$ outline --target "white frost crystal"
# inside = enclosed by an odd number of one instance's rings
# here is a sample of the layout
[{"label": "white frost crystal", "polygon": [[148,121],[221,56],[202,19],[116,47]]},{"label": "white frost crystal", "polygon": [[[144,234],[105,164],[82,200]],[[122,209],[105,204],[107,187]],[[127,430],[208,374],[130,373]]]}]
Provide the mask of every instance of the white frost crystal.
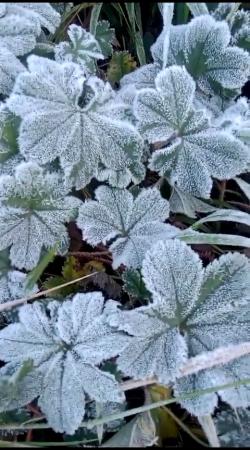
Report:
[{"label": "white frost crystal", "polygon": [[12,93],[7,103],[8,108],[22,119],[19,138],[20,150],[24,157],[40,164],[51,162],[58,157],[65,172],[68,184],[79,189],[85,186],[95,174],[99,163],[103,164],[106,168],[119,171],[139,163],[142,153],[142,139],[134,126],[127,121],[121,119],[122,112],[127,109],[124,103],[113,103],[114,94],[108,82],[106,83],[94,76],[86,80],[84,70],[78,65],[74,63],[68,63],[60,64],[54,61],[32,55],[28,59],[29,71],[19,75]]},{"label": "white frost crystal", "polygon": [[142,189],[138,196],[134,199],[132,194],[126,190],[110,188],[110,187],[101,186],[95,191],[96,201],[90,200],[81,205],[77,222],[78,227],[83,231],[83,236],[91,245],[95,245],[101,242],[105,244],[113,239],[113,243],[109,247],[113,257],[113,267],[116,268],[122,263],[128,267],[140,267],[142,261],[146,251],[151,247],[152,243],[156,240],[167,238],[171,238],[178,233],[178,229],[170,225],[162,223],[168,218],[169,212],[169,206],[168,201],[162,198],[159,192],[156,188],[148,189]]},{"label": "white frost crystal", "polygon": [[9,325],[0,331],[0,359],[8,364],[0,370],[2,375],[11,367],[18,367],[21,363],[29,358],[33,360],[34,367],[31,373],[24,379],[18,396],[8,403],[6,398],[1,401],[0,410],[10,410],[25,405],[39,395],[39,405],[45,414],[50,426],[57,432],[65,432],[72,435],[79,426],[84,415],[85,407],[85,395],[98,402],[124,402],[124,396],[115,378],[112,374],[100,370],[98,366],[101,362],[117,355],[122,349],[127,341],[127,336],[123,333],[113,333],[109,326],[105,324],[104,299],[101,293],[95,292],[86,294],[76,294],[72,300],[67,300],[62,303],[53,301],[49,304],[47,310],[44,303],[37,302],[21,307],[19,313],[19,322]]},{"label": "white frost crystal", "polygon": [[[166,384],[175,381],[175,393],[179,395],[197,390],[230,383],[248,377],[249,363],[249,356],[243,357],[221,366],[180,379],[180,370],[188,358],[230,344],[235,344],[249,340],[249,308],[250,270],[248,258],[237,253],[231,253],[222,256],[204,269],[196,253],[178,239],[157,242],[146,255],[141,269],[147,289],[152,293],[153,303],[130,311],[116,310],[108,319],[112,328],[126,333],[132,338],[117,359],[118,368],[126,375],[140,379],[156,375],[160,382]],[[213,393],[181,402],[192,414],[201,415],[211,414],[217,404],[217,394]],[[250,389],[248,385],[217,392],[222,398],[233,407],[246,406],[250,404]]]},{"label": "white frost crystal", "polygon": [[56,243],[67,246],[68,242],[68,235],[64,223],[72,220],[75,216],[80,202],[77,198],[70,196],[66,196],[67,192],[63,186],[59,176],[55,173],[46,173],[34,163],[22,163],[17,167],[14,176],[4,175],[0,176],[0,251],[11,246],[10,254],[10,258],[13,265],[20,269],[25,268],[29,270],[35,267],[39,260],[42,248],[48,248],[53,247]]},{"label": "white frost crystal", "polygon": [[173,66],[160,72],[155,79],[155,89],[147,88],[139,90],[134,103],[134,112],[138,122],[138,129],[144,138],[151,143],[157,143],[162,142],[162,149],[154,151],[149,166],[153,170],[157,171],[162,175],[168,175],[178,186],[182,190],[199,197],[209,198],[212,185],[211,176],[221,179],[229,179],[242,172],[246,169],[248,160],[248,149],[243,143],[229,132],[215,129],[211,127],[210,121],[204,110],[196,110],[193,104],[195,92],[195,83],[184,67]]}]

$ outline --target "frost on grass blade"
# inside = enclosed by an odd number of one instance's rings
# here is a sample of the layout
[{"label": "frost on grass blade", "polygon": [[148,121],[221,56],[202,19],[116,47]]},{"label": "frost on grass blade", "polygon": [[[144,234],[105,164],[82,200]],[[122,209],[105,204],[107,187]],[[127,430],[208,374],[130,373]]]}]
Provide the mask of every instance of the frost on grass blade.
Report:
[{"label": "frost on grass blade", "polygon": [[32,358],[34,366],[30,374],[30,379],[27,378],[15,399],[9,405],[1,405],[5,410],[23,406],[39,395],[38,404],[45,414],[49,424],[56,432],[65,432],[72,435],[79,426],[84,415],[86,394],[93,400],[100,402],[110,401],[119,403],[124,401],[124,394],[120,391],[118,383],[112,374],[99,370],[98,366],[102,361],[114,357],[121,351],[128,339],[124,333],[114,333],[105,322],[104,305],[104,299],[101,293],[96,292],[85,294],[76,294],[72,300],[62,302],[50,302],[47,307],[42,303],[37,302],[21,307],[19,311],[19,322],[9,325],[0,331],[0,358],[8,364],[0,371],[6,371],[9,366],[19,365],[28,358]]},{"label": "frost on grass blade", "polygon": [[[142,266],[142,272],[147,289],[152,293],[152,304],[129,311],[116,311],[107,318],[112,328],[125,332],[132,338],[117,360],[118,368],[126,375],[136,378],[155,376],[163,383],[167,384],[179,377],[179,370],[188,358],[230,344],[237,344],[248,340],[249,330],[248,318],[249,312],[250,266],[246,257],[237,253],[231,253],[222,256],[204,269],[196,253],[178,239],[157,242],[147,253]],[[248,356],[211,370],[198,373],[175,381],[175,393],[179,395],[196,390],[229,383],[239,379],[247,378],[247,366],[249,369],[249,358]],[[217,396],[215,392],[193,400],[186,400],[181,403],[193,414],[198,415],[211,414],[217,404]],[[250,404],[250,389],[246,386],[218,392],[220,396],[233,407],[244,406]]]},{"label": "frost on grass blade", "polygon": [[212,185],[211,176],[221,179],[229,179],[242,172],[246,169],[248,157],[248,151],[245,145],[238,139],[228,132],[211,129],[209,120],[204,111],[196,110],[193,104],[195,92],[195,83],[184,67],[173,66],[161,71],[155,79],[155,89],[142,89],[138,92],[134,104],[134,112],[138,122],[138,128],[144,138],[151,143],[162,143],[163,148],[154,152],[151,159],[149,167],[162,175],[166,175],[182,190],[198,197],[209,198]]},{"label": "frost on grass blade", "polygon": [[169,198],[170,210],[172,212],[178,213],[182,213],[189,217],[193,218],[197,218],[197,212],[214,212],[217,208],[204,202],[201,200],[187,193],[182,191],[175,186],[173,186],[172,189],[171,197]]},{"label": "frost on grass blade", "polygon": [[55,173],[46,173],[34,163],[21,163],[16,169],[15,175],[12,176],[4,175],[0,178],[0,201],[1,205],[0,214],[0,250],[11,247],[10,254],[10,258],[13,265],[20,269],[24,268],[29,270],[35,267],[39,260],[42,248],[49,248],[54,246],[58,241],[63,248],[68,246],[68,235],[64,223],[69,221],[75,217],[80,201],[72,196],[66,196],[67,192],[63,186],[59,176]]},{"label": "frost on grass blade", "polygon": [[126,190],[115,189],[105,186],[101,186],[95,191],[96,201],[87,201],[80,207],[77,222],[78,227],[82,230],[84,239],[93,246],[101,242],[105,244],[113,240],[109,248],[113,256],[113,267],[116,268],[121,264],[131,267],[140,267],[141,263],[146,251],[152,244],[156,240],[174,236],[178,233],[178,229],[172,226],[162,223],[168,218],[169,210],[168,202],[162,198],[159,192],[156,188],[148,189],[142,189],[138,196],[134,199],[132,194]]},{"label": "frost on grass blade", "polygon": [[73,62],[77,63],[83,67],[87,72],[94,73],[96,70],[96,60],[100,59],[104,59],[100,46],[96,38],[92,34],[88,32],[83,28],[77,25],[73,24],[68,27],[68,34],[71,42],[62,42],[58,44],[55,48],[55,58],[57,62]]},{"label": "frost on grass blade", "polygon": [[7,102],[9,109],[22,118],[19,137],[20,151],[26,158],[41,164],[52,162],[58,157],[65,172],[67,184],[80,189],[86,185],[96,173],[99,163],[103,164],[106,168],[119,171],[128,168],[140,160],[142,152],[142,140],[135,127],[126,120],[122,119],[127,107],[123,102],[114,104],[114,93],[109,84],[93,76],[86,81],[84,72],[79,65],[72,63],[60,64],[54,61],[32,55],[28,59],[29,72],[20,75],[17,79],[13,92]]}]

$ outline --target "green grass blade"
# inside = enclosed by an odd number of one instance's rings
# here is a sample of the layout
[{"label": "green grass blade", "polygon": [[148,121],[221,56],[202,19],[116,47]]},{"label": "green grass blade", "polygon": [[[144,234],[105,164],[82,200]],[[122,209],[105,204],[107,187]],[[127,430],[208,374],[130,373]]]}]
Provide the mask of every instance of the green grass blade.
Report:
[{"label": "green grass blade", "polygon": [[95,37],[97,25],[102,7],[103,5],[103,3],[97,3],[92,9],[91,13],[90,24],[90,33],[94,35]]},{"label": "green grass blade", "polygon": [[57,245],[54,246],[54,247],[47,251],[43,257],[41,259],[37,266],[28,274],[25,286],[26,290],[31,290],[39,279],[41,275],[42,275],[45,269],[48,265],[50,263],[53,261],[57,253]]}]

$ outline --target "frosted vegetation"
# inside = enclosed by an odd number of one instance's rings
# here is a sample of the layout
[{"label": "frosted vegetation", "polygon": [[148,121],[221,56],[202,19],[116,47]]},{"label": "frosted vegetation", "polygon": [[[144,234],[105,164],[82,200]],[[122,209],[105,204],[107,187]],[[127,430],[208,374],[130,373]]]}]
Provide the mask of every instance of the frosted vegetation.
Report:
[{"label": "frosted vegetation", "polygon": [[[34,400],[53,431],[73,435],[85,419],[118,413],[126,409],[126,399],[121,384],[124,379],[145,380],[154,376],[161,384],[171,387],[182,406],[204,424],[204,417],[213,415],[220,399],[233,409],[239,408],[243,417],[250,405],[250,384],[236,384],[249,377],[250,354],[183,377],[183,369],[190,359],[200,355],[209,358],[209,352],[233,344],[237,345],[249,341],[250,287],[250,263],[243,250],[250,247],[250,240],[243,231],[233,234],[207,232],[206,222],[229,221],[250,226],[249,213],[213,204],[211,195],[215,183],[234,179],[246,197],[250,199],[250,187],[243,175],[250,171],[250,113],[248,99],[239,95],[250,74],[249,40],[250,36],[249,14],[225,3],[209,14],[205,4],[188,4],[194,17],[185,25],[172,25],[173,4],[159,4],[163,19],[163,28],[151,49],[151,62],[123,76],[117,89],[99,76],[98,64],[112,55],[115,32],[106,21],[97,21],[93,34],[79,25],[69,25],[64,41],[52,45],[48,38],[61,24],[60,4],[38,3],[1,3],[0,8],[0,302],[2,308],[0,328],[0,412],[18,411]],[[3,304],[34,294],[40,288],[35,283],[31,286],[27,281],[50,250],[65,258],[70,248],[69,222],[76,224],[82,235],[82,240],[93,248],[101,244],[110,252],[113,270],[124,271],[124,290],[142,301],[128,304],[107,297],[100,291],[79,292],[56,300],[50,295],[8,311]],[[206,266],[190,244],[220,245],[222,255]],[[141,432],[142,420],[153,420],[139,415],[140,421],[135,423],[138,442],[153,443]],[[170,221],[175,212],[187,218],[185,230]],[[213,388],[204,395],[184,399],[187,393]],[[89,183],[95,183],[92,198],[82,196]],[[224,411],[214,422],[218,429],[227,421]],[[158,182],[150,184],[148,173],[156,174]],[[226,429],[222,442],[231,442],[232,438]],[[169,194],[161,192],[162,181],[168,184]],[[195,222],[198,213],[203,213],[202,220]],[[95,430],[100,438],[100,427]]]}]

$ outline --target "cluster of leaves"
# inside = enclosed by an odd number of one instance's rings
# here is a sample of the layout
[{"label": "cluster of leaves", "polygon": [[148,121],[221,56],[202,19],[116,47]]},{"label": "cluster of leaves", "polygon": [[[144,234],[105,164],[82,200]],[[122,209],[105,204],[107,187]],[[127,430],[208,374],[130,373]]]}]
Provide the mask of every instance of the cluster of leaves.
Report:
[{"label": "cluster of leaves", "polygon": [[[174,3],[159,4],[164,28],[151,48],[151,61],[146,65],[137,6],[125,4],[141,67],[136,68],[136,62],[127,51],[113,53],[114,31],[106,20],[98,20],[102,4],[93,5],[89,32],[78,24],[69,24],[65,40],[55,44],[53,34],[74,5],[39,3],[7,3],[0,6],[0,290],[0,302],[3,307],[0,340],[0,412],[18,411],[34,400],[53,431],[74,435],[86,416],[95,428],[93,433],[101,443],[104,429],[99,423],[100,416],[116,412],[119,420],[125,407],[125,396],[120,383],[124,377],[142,380],[153,377],[166,386],[170,386],[184,408],[199,418],[213,414],[220,398],[233,408],[250,406],[250,390],[248,385],[237,385],[238,381],[247,378],[250,362],[249,355],[183,377],[183,369],[190,359],[201,355],[206,362],[208,352],[247,341],[249,332],[249,259],[239,252],[227,252],[204,268],[201,259],[188,244],[206,244],[250,247],[250,239],[245,236],[206,232],[206,222],[229,221],[250,226],[249,215],[241,211],[223,208],[223,192],[218,206],[212,196],[214,184],[233,179],[249,199],[249,184],[239,176],[248,172],[250,165],[250,113],[248,99],[239,96],[250,74],[249,38],[250,34],[249,14],[234,4],[222,4],[210,12],[205,4],[186,4],[194,16],[187,24],[173,25]],[[12,312],[4,311],[4,303],[37,292],[38,286],[29,280],[38,279],[52,253],[65,257],[61,275],[53,275],[41,284],[52,293],[59,285],[92,275],[81,283],[63,287],[54,294]],[[126,430],[107,441],[113,446],[124,439],[129,446],[153,445],[156,429],[150,413],[143,413],[124,426]],[[76,225],[81,232],[85,247],[105,246],[106,258],[103,262],[93,257],[83,266],[75,256],[67,255],[71,244],[70,223]],[[181,213],[190,227],[182,231],[172,220],[174,213]],[[210,388],[214,390],[200,397],[184,399],[187,392]],[[109,57],[110,62],[106,75],[99,67]],[[130,302],[121,301],[122,284]],[[210,214],[193,223],[199,212]],[[168,187],[168,198],[161,187],[164,182]],[[224,389],[220,386],[235,383],[235,387]],[[114,421],[114,429],[123,423]],[[108,274],[105,270],[105,263],[110,265]],[[112,370],[105,365],[110,361]]]}]

